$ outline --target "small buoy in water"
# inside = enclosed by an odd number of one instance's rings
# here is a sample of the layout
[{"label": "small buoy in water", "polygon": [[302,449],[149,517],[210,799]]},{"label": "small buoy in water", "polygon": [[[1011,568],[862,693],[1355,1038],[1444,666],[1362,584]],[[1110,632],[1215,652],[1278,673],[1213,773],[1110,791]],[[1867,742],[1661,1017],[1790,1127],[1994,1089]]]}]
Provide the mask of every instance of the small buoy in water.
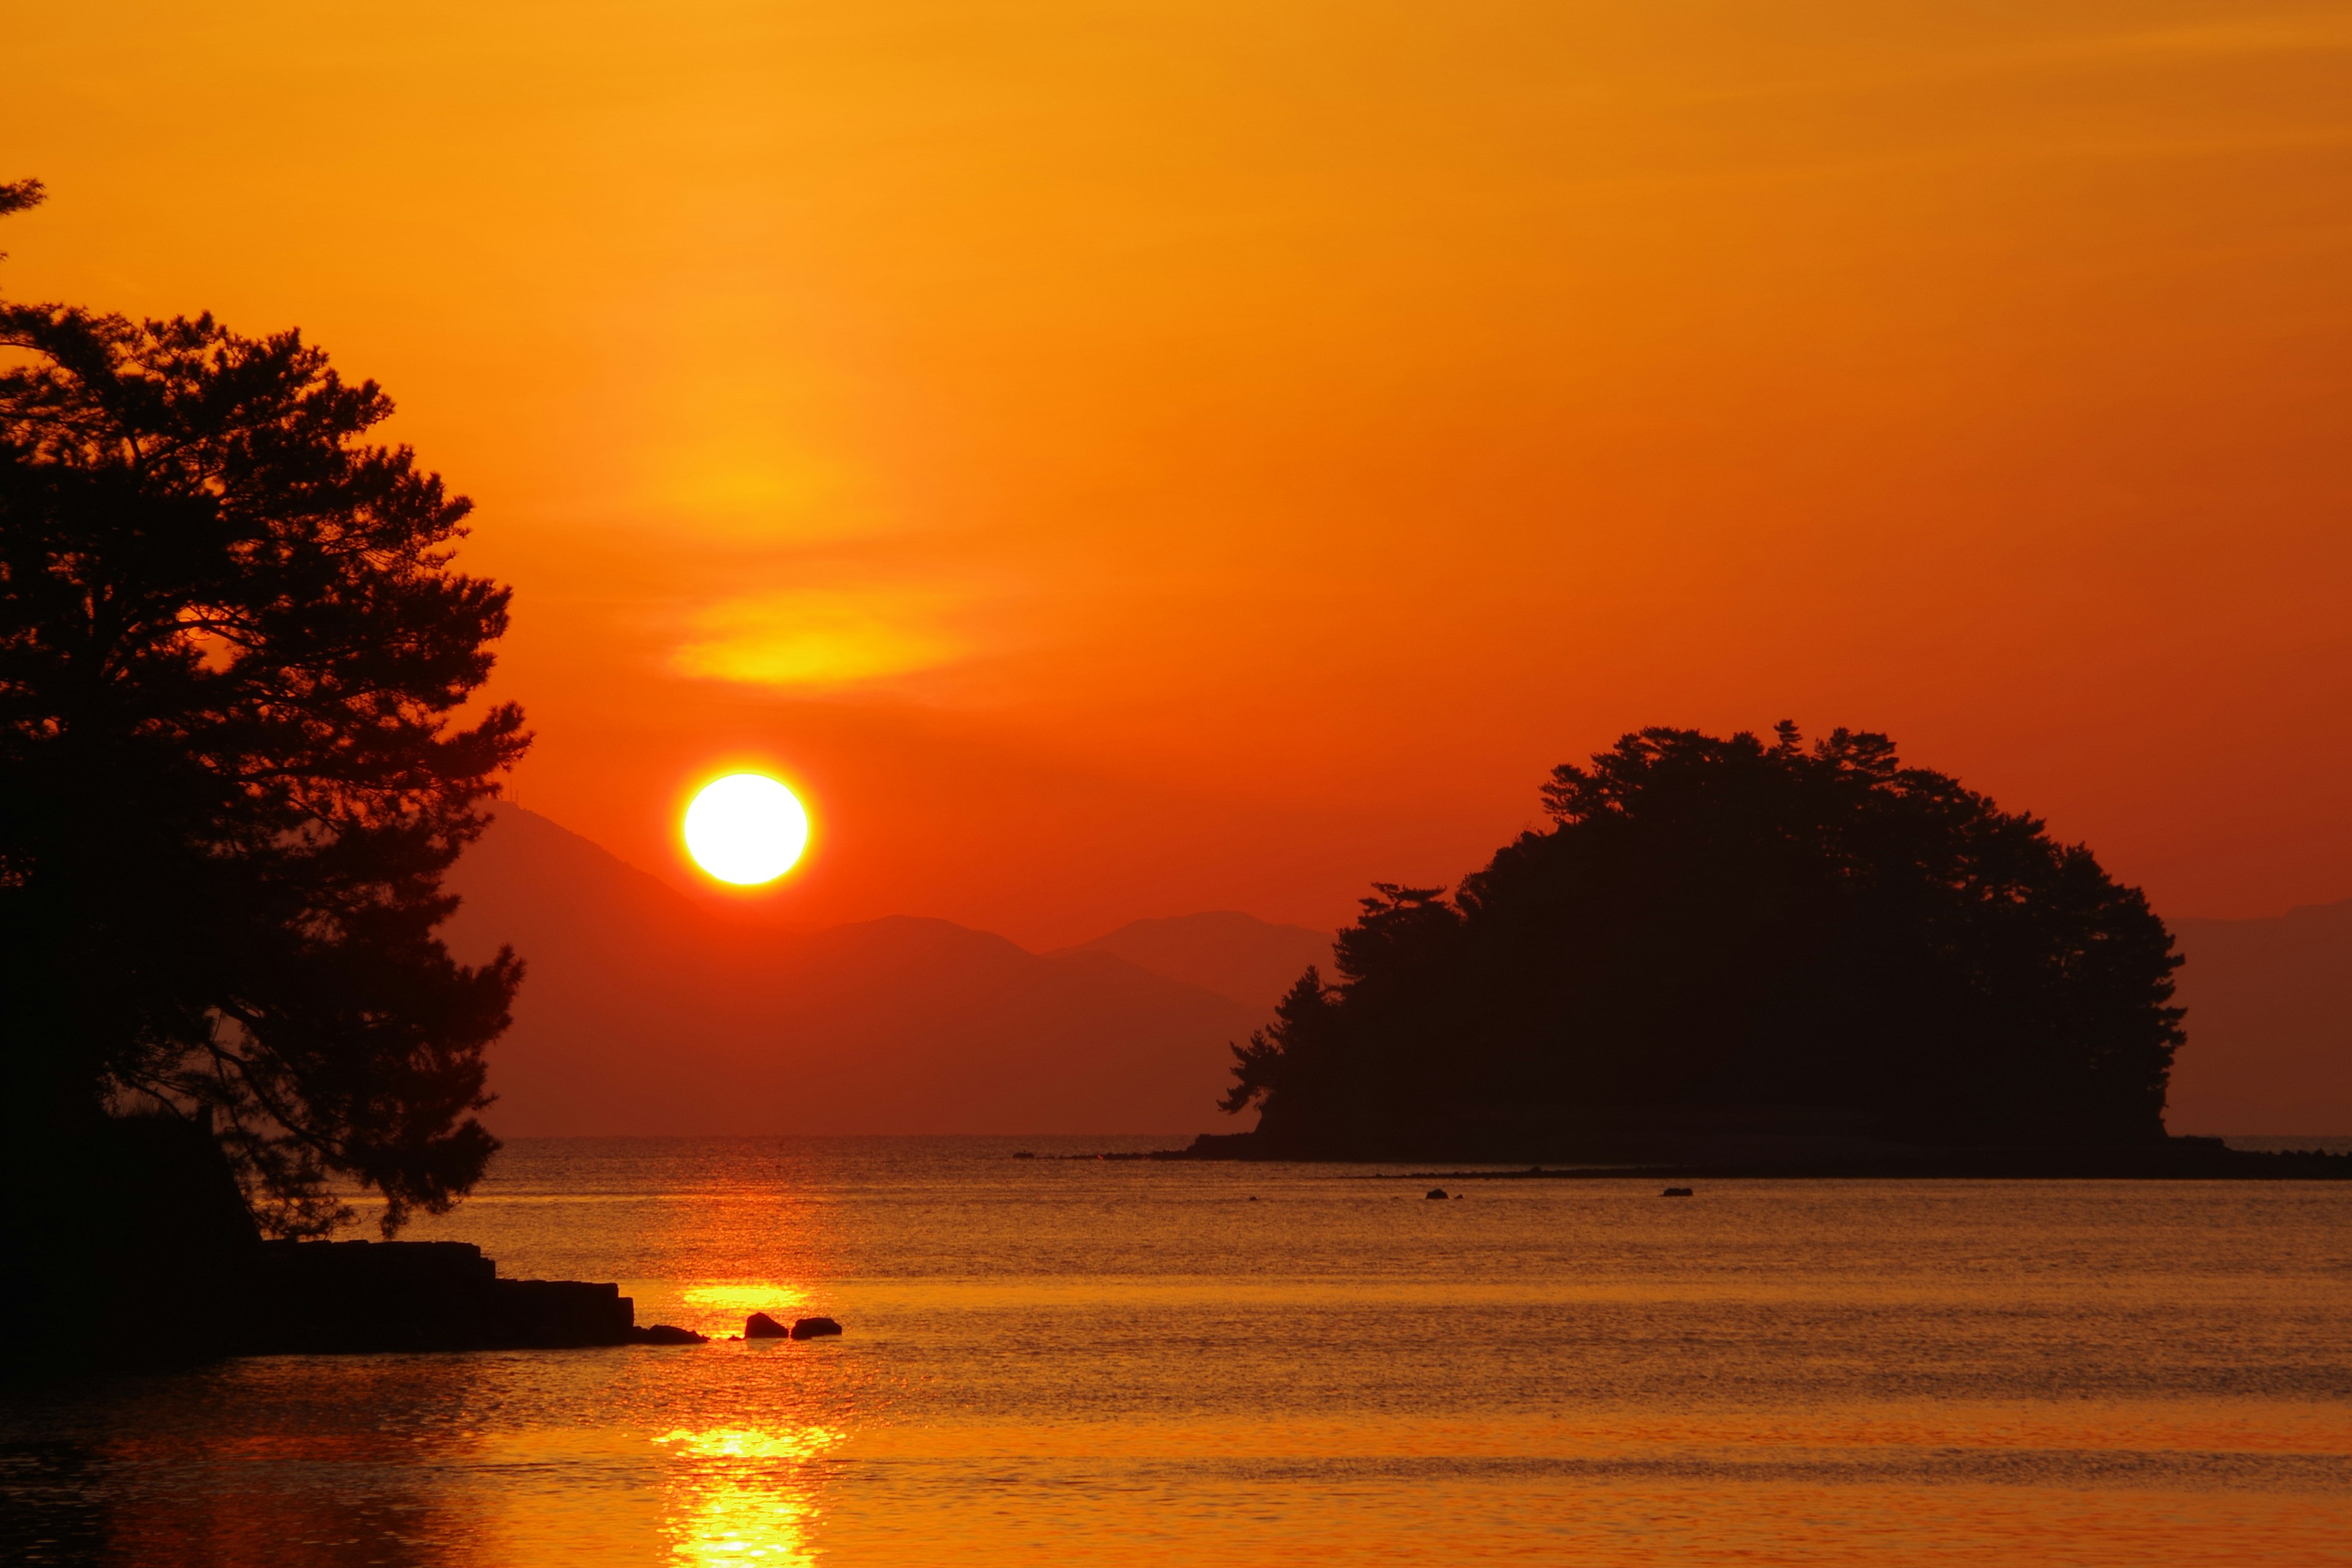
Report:
[{"label": "small buoy in water", "polygon": [[1666,1187],[1661,1194],[1665,1197],[1690,1197],[1694,1195],[1694,1189],[1687,1187]]},{"label": "small buoy in water", "polygon": [[1448,1197],[1448,1194],[1443,1188],[1433,1188],[1429,1190],[1425,1195],[1429,1200],[1441,1200]]}]

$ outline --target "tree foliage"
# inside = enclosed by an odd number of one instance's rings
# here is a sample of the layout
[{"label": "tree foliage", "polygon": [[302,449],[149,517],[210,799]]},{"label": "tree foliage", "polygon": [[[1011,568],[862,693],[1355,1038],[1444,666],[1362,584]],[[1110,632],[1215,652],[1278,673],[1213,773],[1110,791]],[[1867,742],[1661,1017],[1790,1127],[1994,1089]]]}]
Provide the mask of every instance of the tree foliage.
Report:
[{"label": "tree foliage", "polygon": [[1886,736],[1840,730],[1810,747],[1784,722],[1771,741],[1655,728],[1627,736],[1587,765],[1557,768],[1542,793],[1549,826],[1522,835],[1455,890],[1381,885],[1338,943],[1335,986],[1310,971],[1237,1058],[1227,1111],[1259,1104],[1266,1140],[1304,1149],[1372,1151],[1429,1145],[1436,1129],[1530,1123],[1597,1107],[1828,1107],[1868,1113],[1891,1135],[1970,1142],[2128,1141],[2158,1137],[2180,1012],[2171,1005],[2172,939],[2138,891],[2114,883],[2086,847],[2055,843],[2036,818],[2004,813],[1948,775],[1903,765]]},{"label": "tree foliage", "polygon": [[[205,317],[138,322],[60,306],[0,304],[0,343],[16,352],[0,370],[0,999],[9,1110],[16,1125],[71,1123],[133,1098],[212,1120],[264,1224],[285,1234],[316,1234],[345,1216],[328,1186],[340,1174],[383,1194],[388,1234],[415,1209],[441,1212],[478,1179],[496,1143],[472,1113],[485,1104],[483,1047],[503,1029],[521,969],[509,952],[479,969],[455,964],[433,932],[453,908],[441,876],[485,822],[479,807],[528,741],[512,705],[455,717],[486,679],[508,615],[508,589],[450,566],[468,507],[401,447],[363,439],[393,409],[374,384],[348,384],[295,332],[246,339]],[[38,199],[37,186],[0,187],[0,211]]]}]

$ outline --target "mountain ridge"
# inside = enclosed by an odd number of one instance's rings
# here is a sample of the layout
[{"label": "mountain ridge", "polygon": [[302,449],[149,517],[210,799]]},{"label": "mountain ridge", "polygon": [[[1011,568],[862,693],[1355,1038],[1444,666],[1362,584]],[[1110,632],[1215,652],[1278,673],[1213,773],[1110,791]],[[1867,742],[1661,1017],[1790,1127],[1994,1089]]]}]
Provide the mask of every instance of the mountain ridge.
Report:
[{"label": "mountain ridge", "polygon": [[503,1134],[1199,1131],[1213,1129],[1231,1042],[1258,1025],[1261,1010],[1098,951],[1039,955],[1001,936],[932,917],[898,915],[809,931],[726,917],[545,817],[507,805],[453,869],[447,885],[461,900],[443,934],[461,961],[480,962],[507,942],[528,966],[512,1027],[491,1053],[489,1126]]},{"label": "mountain ridge", "polygon": [[1109,953],[1146,970],[1210,990],[1265,1013],[1311,963],[1330,977],[1334,932],[1268,921],[1241,911],[1226,910],[1132,921],[1088,942],[1048,952],[1047,957],[1091,951]]},{"label": "mountain ridge", "polygon": [[2187,1007],[2189,1045],[2179,1053],[2174,1071],[2170,1123],[2178,1132],[2330,1136],[2352,1133],[2352,899],[2295,907],[2281,915],[2243,920],[2181,919],[2171,923],[2186,962],[2176,975],[2176,1002]]}]

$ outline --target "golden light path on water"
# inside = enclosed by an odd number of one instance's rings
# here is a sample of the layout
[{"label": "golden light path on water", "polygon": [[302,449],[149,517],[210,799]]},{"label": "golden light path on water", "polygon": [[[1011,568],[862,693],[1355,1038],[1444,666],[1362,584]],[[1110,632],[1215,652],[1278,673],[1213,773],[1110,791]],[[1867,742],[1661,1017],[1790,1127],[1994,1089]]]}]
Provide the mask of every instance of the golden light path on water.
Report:
[{"label": "golden light path on water", "polygon": [[807,1474],[807,1461],[820,1457],[845,1436],[836,1429],[812,1426],[782,1430],[729,1428],[670,1432],[654,1440],[677,1457],[666,1488],[666,1523],[677,1562],[698,1565],[799,1564],[815,1561],[808,1530],[815,1509],[815,1486]]},{"label": "golden light path on water", "polygon": [[775,1315],[781,1308],[796,1310],[810,1299],[804,1286],[781,1281],[761,1279],[705,1281],[685,1287],[678,1293],[680,1301],[694,1309],[698,1317],[724,1323],[737,1323],[752,1312],[764,1311]]}]

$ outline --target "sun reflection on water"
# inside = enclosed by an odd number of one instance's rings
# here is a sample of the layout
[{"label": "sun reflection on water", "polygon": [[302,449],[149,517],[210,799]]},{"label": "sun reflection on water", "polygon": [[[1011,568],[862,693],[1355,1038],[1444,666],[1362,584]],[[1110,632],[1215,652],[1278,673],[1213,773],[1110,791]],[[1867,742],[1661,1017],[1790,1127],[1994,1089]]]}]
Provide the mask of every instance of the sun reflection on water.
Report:
[{"label": "sun reflection on water", "polygon": [[818,1510],[818,1460],[845,1436],[836,1429],[813,1426],[782,1429],[726,1427],[672,1431],[654,1440],[671,1450],[674,1460],[666,1486],[665,1522],[676,1563],[696,1565],[800,1565],[816,1561],[810,1535]]},{"label": "sun reflection on water", "polygon": [[800,1286],[770,1280],[719,1280],[690,1285],[681,1291],[681,1299],[690,1306],[716,1310],[744,1311],[798,1308],[808,1300],[809,1292]]},{"label": "sun reflection on water", "polygon": [[709,1279],[687,1286],[678,1292],[678,1302],[685,1311],[679,1321],[719,1338],[741,1331],[745,1317],[753,1312],[765,1312],[787,1323],[811,1305],[811,1293],[800,1285],[767,1279]]}]

